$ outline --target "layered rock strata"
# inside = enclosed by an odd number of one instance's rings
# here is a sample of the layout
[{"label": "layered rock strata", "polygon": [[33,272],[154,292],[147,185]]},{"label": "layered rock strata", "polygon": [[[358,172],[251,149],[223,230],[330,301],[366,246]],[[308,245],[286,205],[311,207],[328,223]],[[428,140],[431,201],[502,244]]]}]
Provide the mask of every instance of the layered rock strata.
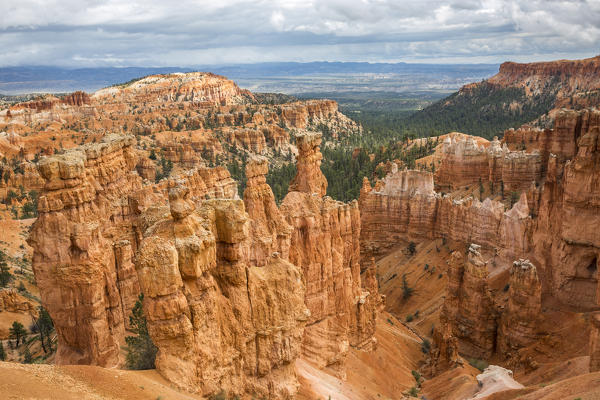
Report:
[{"label": "layered rock strata", "polygon": [[547,280],[546,291],[565,303],[583,310],[600,310],[600,287],[598,271],[600,264],[600,236],[597,231],[600,221],[600,113],[597,109],[579,112],[565,112],[563,118],[571,120],[570,125],[579,126],[575,147],[576,151],[572,160],[565,160],[551,154],[548,159],[547,176],[538,196],[535,225],[533,234],[534,252],[537,261]]},{"label": "layered rock strata", "polygon": [[[157,371],[179,387],[213,396],[223,390],[230,395],[249,393],[270,398],[292,398],[298,388],[294,372],[294,362],[299,353],[304,323],[308,314],[304,305],[304,286],[300,271],[276,253],[251,256],[255,249],[251,232],[257,234],[241,200],[221,199],[204,201],[198,206],[192,201],[186,186],[178,186],[169,191],[170,214],[158,220],[147,229],[140,246],[136,263],[140,284],[145,297],[144,304],[152,339],[159,349],[156,362]],[[260,266],[254,261],[260,259]]]},{"label": "layered rock strata", "polygon": [[39,217],[33,226],[28,242],[34,248],[33,268],[43,303],[53,318],[58,337],[57,363],[114,366],[119,362],[120,342],[124,335],[124,321],[129,312],[126,306],[134,302],[139,290],[132,264],[119,256],[115,243],[122,241],[134,241],[134,232],[126,227],[131,224],[132,215],[123,196],[141,188],[141,180],[137,174],[131,172],[137,162],[132,137],[109,137],[104,143],[88,146],[40,161],[39,170],[46,183],[38,202]]},{"label": "layered rock strata", "polygon": [[[542,134],[533,130],[542,167],[532,169],[540,172],[539,179],[533,181],[530,172],[515,172],[513,181],[524,186],[528,181],[529,188],[521,193],[520,199],[511,210],[505,211],[503,204],[487,199],[481,203],[475,199],[456,201],[431,190],[433,177],[428,173],[413,171],[394,171],[373,189],[366,181],[361,191],[360,202],[362,221],[361,243],[363,258],[377,254],[394,245],[398,239],[444,237],[463,242],[476,242],[486,247],[499,250],[505,261],[529,257],[538,267],[546,292],[565,303],[583,310],[600,308],[598,272],[600,256],[600,243],[595,228],[600,222],[600,169],[600,151],[599,147],[600,113],[596,110],[564,111],[557,116],[556,129]],[[405,187],[397,184],[403,179],[409,182]],[[496,144],[484,151],[488,155]]]},{"label": "layered rock strata", "polygon": [[530,225],[531,221],[526,194],[522,194],[520,200],[507,212],[503,204],[486,198],[483,202],[470,198],[459,201],[439,194],[434,191],[433,175],[429,172],[412,170],[399,171],[396,167],[375,188],[371,187],[368,180],[364,181],[360,196],[360,206],[362,218],[361,249],[363,257],[380,254],[388,248],[395,246],[399,239],[424,239],[445,238],[467,243],[473,241],[490,248],[497,248],[504,251],[506,257],[514,259],[514,255],[521,255],[529,249]]},{"label": "layered rock strata", "polygon": [[126,319],[140,292],[144,294],[144,310],[152,339],[159,349],[156,362],[158,372],[178,387],[209,396],[224,391],[231,395],[251,394],[269,398],[292,398],[297,388],[293,364],[300,355],[320,367],[329,367],[343,376],[348,347],[371,349],[376,343],[374,338],[376,313],[382,304],[372,260],[360,277],[360,215],[357,201],[347,205],[324,196],[327,183],[320,170],[320,134],[306,134],[299,147],[298,190],[289,192],[279,210],[266,180],[268,159],[252,156],[246,166],[247,184],[243,201],[237,198],[237,186],[225,168],[196,168],[155,184],[143,184],[138,172],[149,168],[138,160],[131,136],[111,136],[101,144],[89,145],[40,161],[40,173],[46,183],[39,200],[40,217],[33,226],[29,242],[34,249],[33,265],[43,302],[54,320],[58,335],[57,363],[115,366],[122,362],[120,348],[128,327]]},{"label": "layered rock strata", "polygon": [[[508,302],[504,308],[500,305],[486,306],[485,275],[471,257],[462,263],[454,255],[451,262],[449,294],[445,310],[468,309],[467,316],[455,311],[442,313],[441,320],[445,321],[434,333],[433,364],[451,365],[453,338],[457,339],[460,352],[473,357],[488,356],[497,353],[509,357],[535,341],[538,336],[537,328],[542,315],[541,300],[542,294],[578,312],[596,311],[600,309],[599,259],[600,237],[597,233],[600,219],[600,112],[592,109],[580,111],[563,111],[557,114],[554,129],[540,130],[526,127],[507,132],[503,148],[498,141],[484,147],[457,141],[446,143],[446,165],[439,168],[436,177],[448,182],[454,179],[449,167],[468,171],[467,178],[457,185],[471,184],[480,180],[513,182],[522,192],[519,201],[507,212],[503,204],[487,199],[483,202],[468,198],[460,201],[435,193],[433,177],[429,172],[394,170],[373,187],[365,180],[360,197],[362,222],[361,249],[363,258],[382,253],[402,240],[446,238],[465,243],[477,242],[487,249],[503,271],[509,260],[530,259],[514,263],[508,285]],[[596,333],[591,333],[591,359],[597,359]],[[483,322],[477,330],[468,319],[468,315],[477,315]],[[524,143],[530,153],[510,151],[520,143]],[[495,315],[501,315],[496,333],[491,322]],[[505,171],[506,163],[513,157],[520,160]],[[480,300],[478,305],[469,303],[473,295]],[[457,308],[461,301],[466,301],[465,305]],[[498,165],[503,165],[499,174]]]},{"label": "layered rock strata", "polygon": [[592,316],[592,328],[590,334],[590,364],[589,366],[590,372],[600,371],[600,314],[596,314]]},{"label": "layered rock strata", "polygon": [[321,141],[321,134],[309,133],[297,138],[298,148],[298,173],[290,185],[290,191],[281,203],[281,211],[293,230],[289,254],[290,261],[302,269],[306,285],[306,304],[311,314],[306,326],[303,343],[303,356],[320,367],[329,367],[343,376],[345,359],[350,345],[362,348],[369,348],[374,344],[375,312],[381,301],[372,277],[372,266],[363,284],[360,273],[360,214],[357,201],[346,204],[325,197],[327,182],[319,167],[322,156],[318,147]]},{"label": "layered rock strata", "polygon": [[[447,321],[451,328],[452,335],[458,339],[459,352],[472,357],[484,359],[489,358],[495,350],[497,319],[498,315],[487,282],[487,267],[479,251],[479,246],[471,243],[465,259],[461,253],[455,251],[448,262],[449,266],[448,273],[448,292],[442,310],[443,320]],[[447,341],[441,342],[446,346]]]},{"label": "layered rock strata", "polygon": [[474,184],[491,182],[498,190],[502,184],[505,191],[525,191],[534,183],[539,183],[542,177],[542,157],[538,150],[528,154],[524,151],[512,151],[495,138],[487,147],[477,144],[473,138],[467,137],[447,137],[442,144],[441,151],[441,161],[435,173],[435,182],[438,187],[450,190]]},{"label": "layered rock strata", "polygon": [[[89,145],[41,160],[39,164],[39,171],[45,182],[38,204],[39,216],[32,228],[28,242],[34,248],[33,268],[43,303],[53,318],[58,336],[57,363],[114,366],[120,363],[120,348],[125,332],[127,317],[140,292],[137,276],[133,263],[133,254],[137,249],[141,235],[138,226],[138,215],[148,207],[164,201],[166,191],[171,183],[164,181],[157,185],[142,187],[142,180],[135,170],[137,154],[133,147],[135,140],[127,136],[108,136],[103,143]],[[232,196],[236,193],[236,185],[225,169],[198,169],[183,175],[181,179],[195,189],[191,192],[196,198]]]},{"label": "layered rock strata", "polygon": [[542,310],[541,303],[542,288],[535,266],[528,260],[521,259],[513,263],[510,274],[508,294],[508,303],[501,316],[498,332],[497,347],[497,352],[508,358],[514,350],[528,346],[538,338],[538,329]]}]

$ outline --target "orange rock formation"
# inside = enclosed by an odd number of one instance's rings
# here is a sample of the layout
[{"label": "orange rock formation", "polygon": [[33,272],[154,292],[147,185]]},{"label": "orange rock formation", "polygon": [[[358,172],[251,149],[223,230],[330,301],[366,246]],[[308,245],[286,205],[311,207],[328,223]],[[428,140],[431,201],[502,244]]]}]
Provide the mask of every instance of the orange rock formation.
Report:
[{"label": "orange rock formation", "polygon": [[[362,220],[361,249],[363,258],[381,254],[401,240],[451,239],[460,243],[478,243],[486,253],[486,258],[474,257],[472,250],[464,262],[456,252],[450,262],[448,295],[434,335],[435,345],[431,365],[436,373],[454,364],[456,347],[461,354],[473,357],[497,357],[519,367],[523,360],[530,369],[536,364],[529,353],[522,358],[518,352],[539,340],[539,326],[547,317],[541,305],[543,292],[548,301],[581,312],[600,311],[599,254],[600,243],[596,228],[600,223],[600,112],[591,109],[580,111],[563,111],[557,114],[554,129],[539,130],[526,127],[507,131],[503,146],[496,140],[486,147],[464,140],[448,140],[442,147],[441,163],[434,177],[430,172],[394,170],[373,188],[366,180],[359,196]],[[499,177],[510,187],[522,192],[519,201],[508,211],[502,203],[486,199],[482,202],[471,198],[455,200],[435,192],[434,187],[457,187],[483,181],[493,181]],[[590,350],[593,368],[597,368],[598,329],[591,329]],[[489,296],[490,279],[496,282],[506,279],[506,295]],[[493,266],[493,278],[483,265],[489,261]],[[509,150],[518,146],[525,142],[526,151]]]},{"label": "orange rock formation", "polygon": [[349,345],[361,348],[368,348],[374,344],[375,314],[381,300],[372,279],[373,264],[363,284],[360,273],[360,215],[357,201],[346,204],[324,197],[327,183],[319,167],[322,156],[318,147],[321,141],[320,134],[308,134],[299,137],[298,173],[290,185],[290,191],[281,204],[281,211],[293,229],[292,233],[289,258],[292,263],[301,267],[306,283],[306,304],[311,314],[305,329],[303,348],[303,356],[321,367],[330,367],[343,376],[344,364]]},{"label": "orange rock formation", "polygon": [[39,170],[46,183],[39,200],[40,217],[33,226],[29,242],[34,249],[33,265],[43,302],[55,321],[59,343],[56,363],[114,366],[122,362],[119,349],[128,328],[126,319],[140,292],[144,294],[144,309],[152,339],[159,349],[156,362],[157,370],[175,386],[210,396],[223,390],[232,395],[250,394],[272,398],[292,398],[298,387],[294,371],[295,359],[301,356],[321,368],[329,367],[342,376],[349,346],[364,349],[373,348],[376,314],[381,305],[372,261],[365,269],[364,280],[360,273],[360,215],[357,201],[346,205],[323,196],[327,184],[319,168],[321,135],[307,134],[300,139],[297,182],[301,191],[290,191],[279,210],[265,176],[269,169],[266,157],[251,157],[246,169],[248,180],[243,202],[237,198],[236,185],[224,168],[197,168],[158,183],[144,184],[137,171],[148,169],[138,159],[133,138],[126,136],[109,136],[103,143],[89,145],[41,160]]}]

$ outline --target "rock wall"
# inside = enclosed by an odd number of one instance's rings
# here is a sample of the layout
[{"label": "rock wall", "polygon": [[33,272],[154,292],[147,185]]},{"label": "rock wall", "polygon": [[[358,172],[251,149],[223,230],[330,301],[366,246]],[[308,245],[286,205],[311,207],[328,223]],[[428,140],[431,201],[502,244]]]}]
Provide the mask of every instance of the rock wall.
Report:
[{"label": "rock wall", "polygon": [[[534,159],[536,167],[526,167],[528,162],[515,161],[510,168],[512,179],[505,179],[520,188],[528,186],[511,210],[505,211],[501,203],[486,199],[483,203],[473,199],[454,201],[431,190],[433,176],[427,172],[394,171],[373,189],[366,181],[361,191],[360,204],[362,219],[361,242],[363,257],[379,254],[395,244],[398,239],[444,237],[467,243],[474,242],[499,251],[506,260],[529,258],[538,266],[545,292],[565,303],[583,310],[594,310],[600,307],[600,286],[598,282],[598,271],[600,256],[600,242],[595,228],[600,222],[600,144],[600,112],[592,110],[562,112],[558,115],[554,130],[521,130],[519,134],[531,132],[535,139],[526,138],[527,143],[535,143],[536,152],[530,154],[502,149],[504,164],[513,159]],[[486,149],[461,142],[446,143],[451,155],[474,153],[492,155],[500,147],[493,143]],[[436,178],[453,179],[449,169],[453,165],[449,163],[436,173]],[[484,162],[473,161],[463,163],[475,169],[478,164],[483,169]],[[401,179],[407,179],[408,185],[404,187],[395,184]],[[469,182],[478,179],[477,174],[470,175]],[[505,191],[511,187],[505,183]]]},{"label": "rock wall", "polygon": [[396,245],[399,239],[422,239],[445,238],[463,242],[476,242],[490,248],[498,248],[508,258],[514,258],[515,254],[519,255],[528,250],[531,221],[526,194],[522,194],[520,199],[511,210],[505,211],[502,203],[486,199],[482,202],[471,198],[460,201],[453,200],[447,196],[442,196],[434,191],[433,174],[424,171],[408,170],[400,171],[395,167],[376,188],[372,188],[367,180],[364,181],[359,200],[362,218],[361,251],[364,257],[381,254],[387,249]]},{"label": "rock wall", "polygon": [[591,90],[600,87],[600,83],[597,78],[600,74],[600,56],[579,60],[563,60],[547,62],[541,62],[522,64],[511,62],[506,62],[501,64],[498,74],[488,79],[489,83],[502,86],[518,86],[526,88],[526,92],[530,95],[535,95],[541,93],[546,87],[549,81],[557,79],[562,83],[561,88],[558,94],[560,98],[565,97],[576,91],[580,91]]},{"label": "rock wall", "polygon": [[585,310],[600,309],[600,289],[598,273],[600,254],[600,237],[597,233],[597,227],[600,221],[600,111],[566,112],[563,117],[570,119],[569,125],[580,126],[577,138],[575,156],[570,160],[565,160],[551,154],[548,161],[547,176],[539,195],[533,238],[535,258],[543,271],[546,279],[546,291],[565,303]]},{"label": "rock wall", "polygon": [[[170,381],[182,388],[206,395],[214,395],[223,390],[232,396],[248,393],[269,398],[292,398],[297,390],[293,363],[299,354],[304,322],[308,313],[304,305],[304,287],[300,271],[277,254],[257,254],[254,240],[265,243],[252,234],[258,233],[241,200],[224,199],[208,200],[196,206],[185,186],[177,186],[169,191],[170,213],[155,221],[145,232],[136,263],[140,284],[145,297],[144,306],[152,339],[159,349],[156,362],[157,370]],[[251,183],[246,191],[252,191],[255,185]]]},{"label": "rock wall", "polygon": [[35,310],[34,304],[29,300],[20,294],[14,289],[0,289],[0,312],[8,311],[9,312],[19,313],[23,313],[27,312],[33,314],[38,314]]},{"label": "rock wall", "polygon": [[373,349],[376,314],[382,304],[372,260],[360,275],[360,215],[357,201],[347,205],[324,196],[327,183],[320,170],[320,134],[306,134],[299,142],[298,192],[292,189],[279,209],[266,179],[268,164],[266,157],[252,156],[246,166],[247,184],[243,201],[237,198],[237,186],[225,168],[197,168],[158,182],[143,185],[137,171],[150,168],[138,160],[132,136],[110,136],[103,143],[87,146],[41,160],[39,170],[46,183],[39,200],[39,216],[28,240],[34,249],[33,266],[44,304],[55,321],[59,342],[56,360],[58,364],[92,364],[115,367],[122,362],[120,349],[129,324],[126,320],[141,291],[144,295],[144,309],[152,339],[158,348],[156,369],[175,386],[210,396],[225,390],[230,396],[250,394],[268,398],[292,399],[298,387],[294,370],[295,359],[301,356],[322,368],[329,367],[343,377],[348,346],[364,349]]},{"label": "rock wall", "polygon": [[306,326],[303,343],[303,356],[320,367],[329,367],[341,375],[344,375],[344,365],[349,345],[366,349],[374,344],[375,311],[382,302],[372,278],[372,265],[363,283],[360,273],[360,214],[357,201],[346,204],[324,197],[327,183],[319,167],[322,156],[318,147],[321,141],[320,134],[310,133],[297,138],[298,147],[297,174],[290,186],[290,191],[281,203],[281,211],[292,228],[289,260],[302,269],[306,287],[306,305],[311,314]]},{"label": "rock wall", "polygon": [[[141,238],[137,221],[139,213],[164,199],[166,191],[173,182],[164,181],[157,185],[142,187],[142,180],[135,170],[137,154],[133,147],[135,140],[128,136],[108,136],[103,143],[83,146],[67,153],[42,159],[39,164],[39,171],[45,182],[38,203],[39,216],[32,228],[28,242],[34,248],[33,268],[43,303],[54,320],[59,342],[56,362],[60,364],[88,364],[106,366],[117,366],[120,361],[120,348],[125,332],[127,317],[140,291],[132,259]],[[225,169],[200,169],[182,175],[182,181],[194,187],[193,195],[199,198],[232,195],[236,192],[236,185]]]},{"label": "rock wall", "polygon": [[[460,352],[473,357],[489,356],[495,352],[509,358],[536,340],[542,294],[579,312],[600,311],[600,285],[599,281],[600,239],[596,228],[600,223],[600,111],[591,109],[580,111],[564,111],[557,114],[554,129],[540,130],[526,127],[507,132],[503,147],[496,140],[486,147],[463,141],[449,141],[444,145],[445,157],[435,176],[451,186],[455,178],[458,186],[482,180],[496,181],[501,177],[508,191],[510,187],[522,189],[520,200],[507,212],[501,203],[487,199],[483,202],[468,198],[458,202],[435,192],[432,173],[418,171],[400,171],[396,168],[373,188],[366,180],[361,190],[360,205],[362,219],[361,248],[363,259],[383,254],[400,240],[446,238],[465,243],[475,242],[492,251],[495,259],[505,264],[510,260],[528,258],[531,262],[519,261],[512,267],[507,307],[489,306],[485,288],[486,274],[470,256],[462,268],[456,254],[451,261],[449,294],[442,320],[446,322],[436,330],[432,365],[452,365],[453,337],[457,339]],[[597,356],[596,334],[592,333],[592,359]],[[508,150],[523,143],[531,153]],[[478,328],[468,319],[472,314],[483,321]],[[496,334],[491,321],[495,315],[501,315]],[[471,304],[472,298],[478,298],[478,304]]]},{"label": "rock wall", "polygon": [[[46,183],[38,202],[39,217],[33,226],[28,242],[34,248],[33,268],[43,303],[54,320],[59,342],[56,363],[113,366],[118,365],[120,340],[124,337],[124,321],[129,312],[123,307],[134,301],[139,291],[136,279],[130,280],[132,266],[116,256],[115,243],[134,239],[132,230],[122,229],[130,222],[132,215],[122,200],[123,196],[142,187],[138,174],[131,172],[137,160],[132,145],[135,141],[130,137],[109,137],[104,143],[87,146],[39,161],[39,170]],[[131,286],[121,293],[120,287]],[[126,293],[133,293],[133,299],[127,297]]]},{"label": "rock wall", "polygon": [[201,103],[226,104],[237,104],[245,102],[245,96],[251,96],[249,92],[241,90],[234,82],[217,75],[209,73],[196,72],[165,75],[154,75],[145,77],[122,87],[115,86],[99,90],[92,95],[92,101],[108,104],[121,102],[141,104],[145,102],[164,102],[185,101]]},{"label": "rock wall", "polygon": [[523,191],[528,190],[532,183],[538,183],[542,178],[542,167],[543,159],[539,152],[528,153],[524,151],[512,151],[505,145],[503,146],[496,138],[488,146],[478,145],[473,138],[456,136],[446,138],[442,144],[441,153],[441,162],[435,173],[435,182],[437,186],[445,190],[451,190],[474,184],[492,182],[499,189],[502,181],[505,192],[512,191]]},{"label": "rock wall", "polygon": [[513,263],[510,274],[508,296],[508,303],[501,316],[498,333],[497,346],[497,352],[507,358],[511,358],[513,352],[534,342],[538,337],[538,328],[542,311],[541,300],[542,288],[537,272],[536,267],[527,260],[521,259]]},{"label": "rock wall", "polygon": [[589,367],[591,372],[600,371],[600,314],[592,315],[592,328],[590,334],[590,363]]},{"label": "rock wall", "polygon": [[447,321],[451,328],[451,334],[458,339],[458,348],[460,353],[476,358],[487,359],[494,353],[495,349],[497,322],[498,314],[495,307],[487,281],[487,267],[479,251],[479,246],[471,243],[465,259],[461,253],[455,251],[448,262],[449,266],[448,273],[448,292],[442,310],[443,320]]}]

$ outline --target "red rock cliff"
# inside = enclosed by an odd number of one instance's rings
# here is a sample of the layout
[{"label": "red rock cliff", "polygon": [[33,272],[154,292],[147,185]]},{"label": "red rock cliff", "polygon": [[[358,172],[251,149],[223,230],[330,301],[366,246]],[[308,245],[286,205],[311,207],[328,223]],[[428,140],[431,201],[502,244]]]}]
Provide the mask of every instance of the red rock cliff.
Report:
[{"label": "red rock cliff", "polygon": [[[120,348],[129,313],[140,291],[132,260],[139,241],[137,214],[163,196],[170,182],[164,181],[159,185],[142,188],[142,180],[134,170],[137,160],[133,137],[109,136],[103,143],[84,146],[61,155],[49,157],[40,161],[39,170],[46,183],[40,195],[38,205],[39,217],[33,226],[28,242],[34,248],[33,267],[43,302],[54,320],[59,342],[56,362],[63,364],[89,364],[114,367],[120,360]],[[195,197],[201,197],[236,193],[236,185],[230,178],[218,175],[227,171],[196,170],[181,177],[184,182],[193,184]]]},{"label": "red rock cliff", "polygon": [[381,301],[375,285],[364,283],[370,290],[363,288],[360,272],[360,215],[357,201],[345,204],[324,196],[327,183],[319,167],[321,155],[318,147],[321,141],[320,134],[308,134],[299,137],[298,173],[290,185],[290,191],[281,204],[281,212],[293,229],[289,257],[290,261],[302,269],[306,287],[306,304],[311,314],[305,329],[303,344],[303,356],[320,367],[330,367],[343,376],[348,346],[369,347],[374,343],[375,311]]}]

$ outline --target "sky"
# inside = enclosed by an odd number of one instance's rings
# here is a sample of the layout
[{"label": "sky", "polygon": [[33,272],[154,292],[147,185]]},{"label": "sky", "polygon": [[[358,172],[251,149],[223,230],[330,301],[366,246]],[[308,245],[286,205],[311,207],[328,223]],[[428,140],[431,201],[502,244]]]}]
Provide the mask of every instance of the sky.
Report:
[{"label": "sky", "polygon": [[600,54],[600,0],[505,0],[463,0],[447,1],[425,0],[320,0],[253,0],[127,0],[0,0],[0,66],[49,65],[73,67],[126,66],[188,66],[214,64],[231,64],[282,61],[308,62],[313,61],[419,62],[436,63],[498,63],[508,60],[526,62],[564,58],[584,58]]}]

